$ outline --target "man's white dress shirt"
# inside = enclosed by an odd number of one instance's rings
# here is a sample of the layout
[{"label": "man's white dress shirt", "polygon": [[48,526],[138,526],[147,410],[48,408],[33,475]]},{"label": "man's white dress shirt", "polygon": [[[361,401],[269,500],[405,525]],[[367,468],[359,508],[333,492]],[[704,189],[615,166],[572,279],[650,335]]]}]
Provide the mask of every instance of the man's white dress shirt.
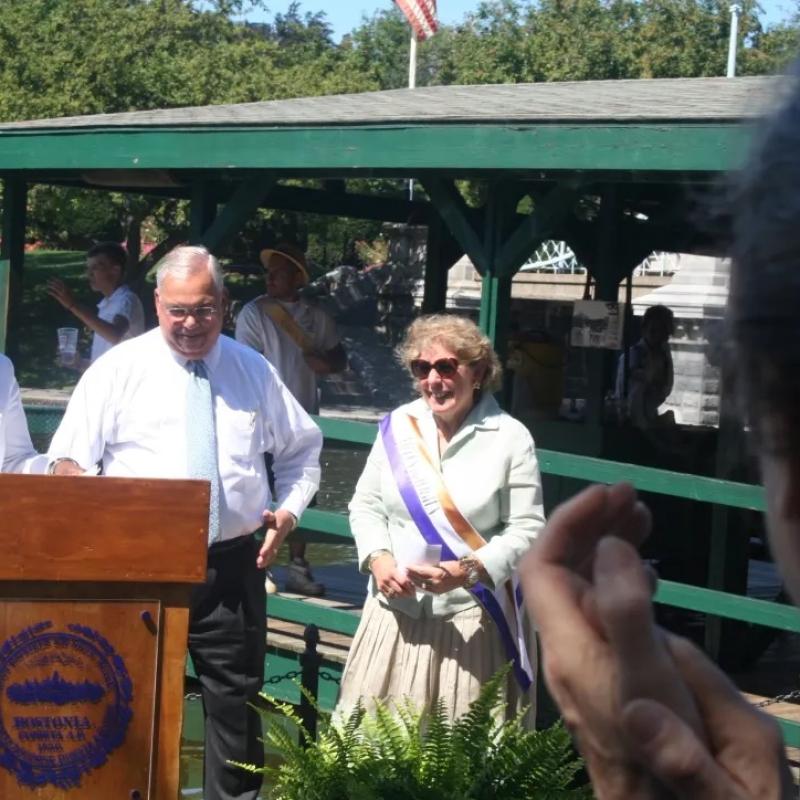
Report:
[{"label": "man's white dress shirt", "polygon": [[37,454],[32,445],[12,363],[7,357],[0,355],[0,467],[2,472],[33,473],[46,473],[48,462],[47,456]]},{"label": "man's white dress shirt", "polygon": [[[273,453],[278,508],[288,509],[298,519],[318,488],[320,478],[319,455],[322,443],[322,433],[281,382],[272,366],[258,353],[222,335],[205,359],[213,396],[221,484],[220,513],[222,541],[252,532],[262,524],[262,512],[271,506],[264,453]],[[122,343],[89,367],[78,383],[49,449],[50,458],[70,457],[86,468],[102,460],[104,475],[125,477],[186,478],[186,393],[190,375],[185,358],[171,351],[158,327],[141,336]]]},{"label": "man's white dress shirt", "polygon": [[[137,336],[143,333],[145,329],[145,318],[143,306],[138,296],[127,285],[121,285],[110,295],[101,299],[97,306],[98,316],[101,320],[112,323],[116,317],[121,316],[128,320],[129,326],[123,337],[123,341]],[[93,337],[90,360],[93,362],[112,347],[112,343],[96,332]]]},{"label": "man's white dress shirt", "polygon": [[[287,333],[278,327],[261,307],[261,302],[267,295],[262,295],[247,303],[241,310],[237,318],[235,334],[237,340],[252,347],[268,359],[294,396],[308,413],[319,413],[318,377],[307,364],[300,348]],[[335,348],[341,342],[334,321],[325,311],[302,300],[292,302],[277,301],[310,339],[315,350],[323,354]]]}]

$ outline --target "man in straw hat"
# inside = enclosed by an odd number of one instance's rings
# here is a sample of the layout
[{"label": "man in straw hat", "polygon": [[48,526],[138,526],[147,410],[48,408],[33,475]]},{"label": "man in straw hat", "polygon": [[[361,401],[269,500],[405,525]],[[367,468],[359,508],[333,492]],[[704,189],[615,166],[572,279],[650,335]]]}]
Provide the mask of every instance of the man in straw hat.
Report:
[{"label": "man in straw hat", "polygon": [[[265,271],[266,294],[255,298],[243,307],[237,319],[235,331],[236,339],[260,352],[270,361],[289,390],[308,413],[315,414],[320,410],[317,376],[340,372],[345,368],[347,359],[333,320],[325,311],[299,298],[300,290],[310,281],[304,252],[294,243],[285,242],[261,251],[260,259]],[[325,591],[324,585],[314,580],[305,557],[305,541],[289,541],[290,559],[285,591],[320,597]],[[268,574],[267,590],[273,593],[277,589]]]}]

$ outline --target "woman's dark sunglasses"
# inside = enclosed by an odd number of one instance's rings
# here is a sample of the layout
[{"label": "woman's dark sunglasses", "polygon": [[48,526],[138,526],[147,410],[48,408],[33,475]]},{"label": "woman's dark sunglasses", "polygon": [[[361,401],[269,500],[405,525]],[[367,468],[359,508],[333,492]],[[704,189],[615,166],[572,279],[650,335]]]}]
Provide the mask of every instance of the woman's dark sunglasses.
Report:
[{"label": "woman's dark sunglasses", "polygon": [[454,358],[443,358],[437,360],[432,363],[421,359],[415,359],[410,362],[410,369],[413,375],[418,379],[426,379],[430,372],[434,368],[440,377],[449,378],[455,375],[458,369],[459,361]]}]

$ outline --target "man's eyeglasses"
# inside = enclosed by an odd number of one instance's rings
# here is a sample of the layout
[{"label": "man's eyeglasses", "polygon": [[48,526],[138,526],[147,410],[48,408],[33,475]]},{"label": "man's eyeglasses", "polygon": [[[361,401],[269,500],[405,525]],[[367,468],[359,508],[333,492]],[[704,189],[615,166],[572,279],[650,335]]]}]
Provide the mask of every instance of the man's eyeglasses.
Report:
[{"label": "man's eyeglasses", "polygon": [[207,321],[213,318],[218,312],[217,306],[201,306],[193,307],[171,306],[166,306],[166,311],[173,320],[178,321],[183,321],[190,316],[199,321]]},{"label": "man's eyeglasses", "polygon": [[459,361],[454,358],[443,358],[437,360],[432,363],[428,361],[420,359],[415,359],[410,362],[410,369],[415,378],[420,379],[426,379],[430,372],[434,368],[440,377],[449,378],[455,375],[458,369]]}]

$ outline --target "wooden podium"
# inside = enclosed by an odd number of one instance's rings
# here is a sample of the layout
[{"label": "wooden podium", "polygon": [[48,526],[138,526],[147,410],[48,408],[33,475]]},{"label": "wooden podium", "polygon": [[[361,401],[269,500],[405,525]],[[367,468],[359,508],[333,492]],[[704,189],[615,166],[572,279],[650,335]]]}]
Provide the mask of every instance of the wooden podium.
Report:
[{"label": "wooden podium", "polygon": [[203,481],[0,475],[0,780],[0,798],[40,800],[175,800],[179,795],[179,758],[190,591],[206,574],[209,486]]}]

